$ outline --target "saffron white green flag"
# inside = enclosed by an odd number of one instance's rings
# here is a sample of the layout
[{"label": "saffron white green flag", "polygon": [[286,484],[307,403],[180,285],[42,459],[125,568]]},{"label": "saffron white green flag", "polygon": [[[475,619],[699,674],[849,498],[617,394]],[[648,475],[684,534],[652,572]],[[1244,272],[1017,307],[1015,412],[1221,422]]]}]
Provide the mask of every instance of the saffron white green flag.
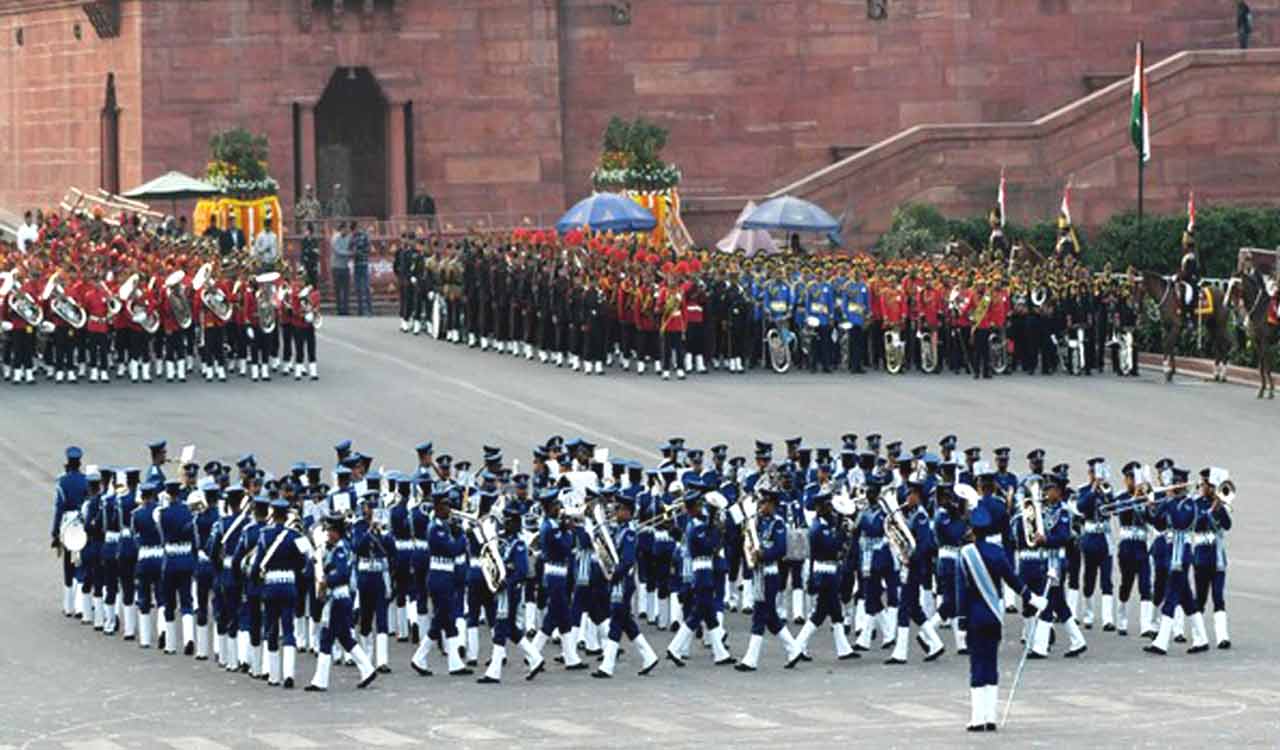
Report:
[{"label": "saffron white green flag", "polygon": [[1131,136],[1133,143],[1139,154],[1141,162],[1148,162],[1151,156],[1147,82],[1144,67],[1143,42],[1138,42],[1132,89],[1132,103],[1130,123]]}]

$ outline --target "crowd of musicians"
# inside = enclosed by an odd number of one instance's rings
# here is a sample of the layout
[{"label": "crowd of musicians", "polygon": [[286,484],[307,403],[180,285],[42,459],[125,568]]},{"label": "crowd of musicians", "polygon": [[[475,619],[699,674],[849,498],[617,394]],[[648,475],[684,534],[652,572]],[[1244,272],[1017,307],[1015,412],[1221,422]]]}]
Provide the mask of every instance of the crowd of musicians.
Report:
[{"label": "crowd of musicians", "polygon": [[[940,629],[951,628],[956,651],[970,655],[974,727],[993,728],[997,650],[1006,613],[1019,613],[1030,659],[1048,657],[1056,628],[1067,637],[1063,655],[1076,658],[1088,648],[1082,628],[1142,635],[1147,652],[1164,655],[1190,624],[1192,654],[1210,648],[1205,612],[1211,602],[1217,648],[1230,647],[1225,601],[1226,541],[1236,489],[1224,470],[1191,472],[1166,457],[1151,466],[1128,461],[1114,478],[1106,460],[1094,457],[1078,475],[1037,449],[1028,452],[1025,474],[1014,473],[1010,448],[957,450],[956,436],[943,437],[936,451],[846,433],[834,449],[787,439],[782,456],[767,442],[756,442],[753,458],[731,457],[725,444],[696,448],[672,437],[655,467],[613,457],[584,440],[553,437],[533,450],[527,472],[489,446],[475,466],[421,443],[411,471],[378,473],[372,457],[341,441],[330,467],[298,462],[278,476],[264,471],[252,454],[229,464],[197,461],[190,446],[175,463],[162,440],[151,444],[145,469],[88,464],[80,447],[70,447],[55,491],[51,535],[62,562],[62,611],[107,634],[193,656],[286,688],[293,686],[299,649],[319,653],[309,690],[327,690],[334,663],[356,664],[361,688],[390,668],[389,639],[416,643],[408,666],[418,675],[431,675],[434,649],[454,676],[480,666],[482,633],[492,643],[480,683],[499,683],[507,660],[521,655],[528,681],[546,670],[548,640],[559,638],[559,662],[566,671],[589,669],[583,656],[598,657],[593,677],[613,677],[624,636],[633,644],[632,665],[644,676],[662,661],[641,627],[674,631],[663,656],[683,668],[700,638],[715,663],[748,672],[758,669],[766,637],[776,636],[788,669],[810,659],[811,638],[829,628],[837,660],[856,659],[879,643],[894,665],[908,662],[913,625],[926,663],[946,652]],[[750,626],[733,658],[724,613],[749,612]]]},{"label": "crowd of musicians", "polygon": [[[946,257],[883,261],[864,254],[756,256],[700,252],[651,252],[634,237],[522,230],[447,240],[406,235],[398,243],[394,264],[400,296],[400,330],[598,375],[610,366],[677,377],[719,369],[734,373],[770,366],[783,372],[792,362],[811,371],[879,369],[966,373],[976,378],[1012,371],[1087,374],[1109,368],[1117,374],[1138,375],[1132,340],[1139,313],[1138,276],[1090,271],[1080,265],[1069,225],[1048,260],[995,234],[989,250],[977,255],[965,250]],[[776,328],[783,344],[770,341]]]},{"label": "crowd of musicians", "polygon": [[263,265],[245,250],[222,248],[217,228],[201,237],[160,231],[127,217],[108,223],[102,217],[49,215],[23,250],[0,242],[0,376],[14,384],[33,384],[43,379],[59,383],[108,383],[112,380],[183,382],[197,371],[207,381],[225,382],[230,375],[268,382],[273,374],[318,380],[315,328],[321,324],[319,294],[312,273],[280,263]]}]

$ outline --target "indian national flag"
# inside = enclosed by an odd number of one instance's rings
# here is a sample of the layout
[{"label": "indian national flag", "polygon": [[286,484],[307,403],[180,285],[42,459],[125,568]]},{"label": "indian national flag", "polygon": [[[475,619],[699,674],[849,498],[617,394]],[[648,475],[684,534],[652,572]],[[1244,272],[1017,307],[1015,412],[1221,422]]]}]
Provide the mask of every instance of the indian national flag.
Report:
[{"label": "indian national flag", "polygon": [[1141,162],[1148,162],[1151,156],[1147,82],[1145,77],[1143,43],[1138,41],[1132,89],[1132,105],[1130,122],[1131,136],[1133,143],[1139,154]]},{"label": "indian national flag", "polygon": [[1065,187],[1060,208],[1060,212],[1066,220],[1068,224],[1072,223],[1070,207],[1071,187],[1071,181],[1069,180]]}]

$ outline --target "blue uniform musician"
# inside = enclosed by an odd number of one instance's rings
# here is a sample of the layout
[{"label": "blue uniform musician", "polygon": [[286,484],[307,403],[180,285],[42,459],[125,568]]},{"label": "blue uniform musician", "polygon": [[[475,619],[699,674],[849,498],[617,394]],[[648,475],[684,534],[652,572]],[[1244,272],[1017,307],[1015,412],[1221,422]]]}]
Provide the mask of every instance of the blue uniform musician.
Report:
[{"label": "blue uniform musician", "polygon": [[925,488],[923,481],[913,477],[907,484],[906,502],[900,509],[900,517],[904,520],[914,542],[909,552],[910,556],[902,576],[903,581],[897,618],[897,632],[893,653],[886,662],[890,664],[906,664],[910,639],[910,623],[915,622],[919,629],[918,639],[926,652],[924,662],[934,661],[946,651],[934,624],[925,614],[922,604],[922,592],[930,582],[938,546],[933,534],[931,518],[924,506]]},{"label": "blue uniform musician", "polygon": [[331,514],[324,519],[327,538],[325,549],[321,551],[321,569],[316,576],[324,598],[323,623],[320,635],[320,647],[314,677],[305,690],[311,692],[325,691],[329,687],[334,645],[337,641],[351,654],[359,670],[358,688],[366,688],[378,675],[367,654],[355,640],[352,617],[352,595],[350,584],[352,573],[352,558],[348,542],[344,539],[345,517],[339,514]]},{"label": "blue uniform musician", "polygon": [[444,485],[432,492],[433,514],[425,534],[429,564],[427,579],[427,591],[433,614],[427,633],[422,637],[410,665],[420,675],[429,677],[428,656],[432,642],[440,639],[446,654],[449,671],[451,675],[464,675],[473,673],[466,666],[461,653],[462,639],[457,626],[456,603],[455,598],[457,557],[465,552],[466,540],[459,523],[451,518],[450,489]]},{"label": "blue uniform musician", "polygon": [[776,512],[778,492],[770,489],[757,493],[757,515],[753,518],[745,515],[743,523],[754,524],[759,548],[751,550],[749,560],[744,550],[744,560],[750,574],[751,596],[755,606],[752,610],[751,633],[746,651],[741,660],[735,667],[738,671],[754,671],[758,666],[766,630],[780,639],[788,656],[796,651],[794,639],[772,603],[780,590],[779,562],[785,559],[787,538],[787,524]]},{"label": "blue uniform musician", "polygon": [[703,492],[697,487],[685,491],[684,503],[689,522],[683,540],[684,553],[692,573],[692,587],[688,610],[667,650],[667,658],[678,666],[684,666],[683,654],[692,640],[696,629],[704,626],[709,637],[714,660],[717,665],[731,663],[732,658],[724,644],[725,631],[715,615],[714,598],[716,584],[713,574],[713,559],[719,550],[720,540],[719,530],[709,523],[702,509]]},{"label": "blue uniform musician", "polygon": [[192,584],[195,562],[194,518],[185,504],[185,497],[181,492],[181,481],[170,480],[165,483],[166,505],[160,509],[159,524],[163,542],[163,567],[161,596],[165,611],[165,653],[177,653],[179,615],[184,644],[194,639],[194,619]]},{"label": "blue uniform musician", "polygon": [[[1193,551],[1193,580],[1196,608],[1200,615],[1193,623],[1193,644],[1191,652],[1200,653],[1208,649],[1204,620],[1204,612],[1211,594],[1214,607],[1214,630],[1219,648],[1230,648],[1225,601],[1225,579],[1227,564],[1225,534],[1232,526],[1230,507],[1233,491],[1224,469],[1206,468],[1201,471],[1195,530],[1191,536]],[[1219,491],[1224,484],[1229,488],[1226,493]]]},{"label": "blue uniform musician", "polygon": [[133,537],[138,545],[136,571],[135,597],[139,614],[138,644],[142,648],[150,648],[156,631],[155,621],[151,615],[152,605],[160,602],[162,569],[164,564],[164,545],[159,523],[159,510],[156,499],[162,485],[154,481],[144,481],[139,487],[140,501],[131,518]]},{"label": "blue uniform musician", "polygon": [[1113,508],[1119,509],[1108,514],[1117,518],[1119,539],[1116,558],[1120,573],[1116,624],[1119,635],[1127,635],[1129,624],[1128,604],[1136,582],[1140,602],[1139,625],[1141,634],[1148,637],[1155,634],[1153,617],[1151,567],[1148,542],[1150,534],[1149,514],[1150,507],[1140,489],[1138,477],[1142,465],[1132,460],[1122,468],[1124,487],[1113,499]]},{"label": "blue uniform musician", "polygon": [[956,496],[953,483],[940,482],[937,486],[933,534],[938,546],[935,573],[935,578],[938,589],[938,606],[933,618],[935,630],[943,621],[951,623],[957,654],[967,654],[966,633],[955,621],[957,616],[956,568],[959,550],[968,529],[967,512],[962,500]]},{"label": "blue uniform musician", "polygon": [[970,515],[973,538],[960,549],[960,563],[956,566],[959,624],[967,633],[967,641],[970,652],[970,686],[971,716],[967,729],[971,731],[996,731],[999,671],[997,660],[1002,633],[1003,607],[1000,586],[1004,582],[1021,596],[1028,596],[1036,609],[1046,606],[1044,597],[1030,592],[1012,569],[1002,547],[984,539],[996,530],[995,520],[983,505],[978,505]]},{"label": "blue uniform musician", "polygon": [[80,552],[79,568],[81,579],[81,597],[84,604],[81,623],[93,625],[98,630],[104,628],[102,554],[104,535],[102,514],[103,500],[103,479],[100,469],[90,466],[86,474],[88,490],[78,512],[85,535],[85,543]]},{"label": "blue uniform musician", "polygon": [[1065,473],[1056,473],[1047,477],[1047,485],[1044,491],[1044,530],[1043,541],[1037,540],[1038,546],[1046,552],[1047,607],[1032,606],[1039,611],[1032,649],[1028,658],[1047,658],[1052,625],[1055,621],[1064,625],[1070,637],[1070,643],[1065,656],[1069,658],[1077,657],[1087,649],[1087,643],[1067,603],[1063,586],[1064,582],[1063,566],[1066,559],[1066,547],[1071,541],[1071,516],[1065,502],[1069,479]]},{"label": "blue uniform musician", "polygon": [[811,568],[809,589],[816,601],[813,609],[789,650],[787,668],[793,668],[805,651],[812,636],[821,625],[830,619],[836,656],[841,660],[859,657],[848,641],[839,593],[840,563],[846,543],[846,532],[833,511],[830,492],[821,492],[812,498],[816,515],[810,527],[808,536]]},{"label": "blue uniform musician", "polygon": [[83,597],[79,596],[76,586],[74,553],[61,545],[61,534],[64,523],[74,523],[78,520],[70,517],[78,514],[88,491],[88,482],[80,467],[84,452],[79,447],[71,446],[65,450],[64,472],[56,480],[52,512],[51,547],[61,552],[63,580],[63,595],[62,610],[65,616],[72,617],[79,611],[83,612],[85,607]]},{"label": "blue uniform musician", "polygon": [[[392,573],[394,626],[398,641],[407,642],[410,638],[410,610],[414,611],[413,617],[416,623],[416,610],[413,567],[415,552],[411,513],[409,506],[416,480],[412,477],[401,475],[395,480],[395,493],[388,514],[393,545],[392,558],[394,562]],[[425,447],[430,448],[430,443],[419,444],[418,449]]]},{"label": "blue uniform musician", "polygon": [[575,537],[572,520],[561,513],[560,489],[548,488],[539,496],[543,506],[543,519],[538,538],[543,562],[542,586],[546,596],[546,612],[541,627],[531,641],[523,641],[522,646],[528,668],[526,680],[533,680],[546,667],[542,651],[553,632],[560,632],[563,662],[567,670],[579,670],[587,668],[575,651],[569,648],[572,626],[569,608],[569,571],[572,560]]},{"label": "blue uniform musician", "polygon": [[638,534],[633,520],[635,504],[632,494],[624,492],[617,495],[614,506],[615,528],[610,530],[618,561],[609,580],[609,628],[603,644],[603,659],[592,677],[611,678],[616,666],[621,640],[624,635],[634,644],[641,657],[640,676],[649,674],[659,661],[659,657],[641,632],[631,610],[631,603],[635,592],[635,574],[637,567]]},{"label": "blue uniform musician", "polygon": [[271,522],[263,527],[258,534],[250,576],[261,583],[264,608],[268,667],[267,685],[293,687],[296,650],[294,614],[297,594],[296,582],[307,560],[310,544],[297,530],[286,525],[290,508],[289,502],[281,497],[271,501]]},{"label": "blue uniform musician", "polygon": [[[209,541],[219,517],[218,507],[221,494],[219,487],[210,479],[204,481],[198,488],[187,496],[187,505],[194,515],[194,540],[196,552],[196,561],[194,577],[196,587],[195,610],[195,658],[201,661],[208,660],[211,646],[210,615],[211,602],[216,572],[209,550]],[[220,474],[218,465],[213,463],[205,467],[206,473],[215,476]]]},{"label": "blue uniform musician", "polygon": [[1159,525],[1167,535],[1168,553],[1166,559],[1158,562],[1165,570],[1165,590],[1161,608],[1161,618],[1157,634],[1152,643],[1144,647],[1144,651],[1157,655],[1166,655],[1174,628],[1174,617],[1180,607],[1192,623],[1193,637],[1203,633],[1203,614],[1196,609],[1196,600],[1192,593],[1189,581],[1190,569],[1193,563],[1191,542],[1200,513],[1195,499],[1187,491],[1188,471],[1174,466],[1169,472],[1174,488],[1157,504],[1154,514],[1161,518]]},{"label": "blue uniform musician", "polygon": [[[215,522],[206,541],[206,549],[216,571],[214,589],[215,637],[221,644],[219,649],[223,666],[228,671],[236,671],[240,669],[239,627],[240,603],[242,595],[242,585],[239,569],[234,566],[235,556],[241,534],[250,521],[251,509],[244,501],[244,488],[237,484],[229,486],[225,492],[226,513]],[[244,652],[248,643],[246,635]]]},{"label": "blue uniform musician", "polygon": [[1104,631],[1110,632],[1115,630],[1111,546],[1111,527],[1109,518],[1102,515],[1098,509],[1113,500],[1109,482],[1110,472],[1104,458],[1099,457],[1088,460],[1088,471],[1089,483],[1077,490],[1076,509],[1083,523],[1079,544],[1084,566],[1084,578],[1081,589],[1083,597],[1081,604],[1083,625],[1087,628],[1091,628],[1095,618],[1093,595],[1101,578],[1101,619]]},{"label": "blue uniform musician", "polygon": [[854,647],[861,651],[869,650],[874,630],[878,628],[882,637],[882,648],[892,647],[897,630],[897,614],[899,587],[898,565],[885,537],[886,513],[877,500],[887,479],[883,475],[873,474],[867,481],[866,490],[869,506],[859,514],[857,526],[860,582],[863,588],[863,599],[867,623],[860,632]]},{"label": "blue uniform musician", "polygon": [[353,524],[350,536],[355,565],[359,605],[359,634],[366,653],[371,654],[377,669],[384,673],[389,672],[389,631],[388,610],[395,547],[391,536],[383,527],[384,522],[379,515],[378,505],[381,493],[379,479],[372,475],[366,478],[366,488],[361,503],[361,517]]},{"label": "blue uniform musician", "polygon": [[[521,535],[524,509],[519,502],[507,502],[502,509],[502,530],[497,540],[497,552],[505,572],[496,591],[492,591],[486,603],[486,616],[491,624],[493,645],[487,670],[476,682],[483,684],[497,684],[501,682],[502,671],[507,654],[508,644],[513,638],[518,642],[523,641],[523,635],[516,622],[523,596],[522,590],[530,570],[528,547]],[[489,592],[487,584],[481,583],[485,590]]]},{"label": "blue uniform musician", "polygon": [[[262,529],[267,524],[271,501],[267,496],[254,494],[250,518],[239,535],[233,559],[233,568],[240,576],[242,597],[240,601],[237,646],[240,669],[253,677],[265,677],[262,635],[262,583],[249,573]],[[256,486],[250,478],[247,493],[254,493]]]}]

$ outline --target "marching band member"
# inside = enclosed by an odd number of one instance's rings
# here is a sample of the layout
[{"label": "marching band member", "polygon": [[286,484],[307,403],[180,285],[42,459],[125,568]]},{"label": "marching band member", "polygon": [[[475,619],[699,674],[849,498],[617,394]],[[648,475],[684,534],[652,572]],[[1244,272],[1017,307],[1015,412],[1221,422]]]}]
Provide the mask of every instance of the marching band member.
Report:
[{"label": "marching band member", "polygon": [[921,603],[922,592],[929,580],[937,545],[933,535],[931,521],[923,504],[925,489],[923,482],[914,478],[908,481],[906,501],[899,510],[915,540],[910,558],[901,574],[902,584],[896,625],[897,633],[893,652],[885,664],[906,664],[910,639],[910,624],[913,620],[919,628],[918,638],[926,651],[924,662],[934,661],[945,652],[945,647],[937,633],[933,621],[927,618]]},{"label": "marching band member", "polygon": [[[1219,649],[1230,648],[1225,600],[1226,552],[1224,534],[1232,528],[1231,512],[1218,489],[1223,480],[1217,478],[1218,470],[1206,468],[1201,471],[1200,494],[1196,501],[1197,515],[1194,531],[1191,536],[1193,555],[1194,592],[1201,625],[1193,622],[1193,628],[1200,627],[1199,636],[1204,634],[1203,613],[1211,593],[1214,606],[1214,630]],[[1198,644],[1191,649],[1190,653],[1199,653],[1208,649],[1206,637],[1196,639]]]},{"label": "marching band member", "polygon": [[502,509],[503,525],[498,541],[498,550],[506,571],[502,584],[485,604],[487,621],[492,624],[492,647],[486,672],[476,681],[481,684],[497,684],[501,682],[502,671],[507,657],[507,644],[513,637],[523,647],[524,635],[516,626],[516,618],[523,596],[521,588],[530,571],[528,548],[521,536],[523,510],[517,503],[506,503]]},{"label": "marching band member", "polygon": [[1034,609],[1042,609],[1046,603],[1045,597],[1030,592],[1009,565],[1007,557],[1002,547],[985,539],[999,531],[998,520],[991,516],[986,505],[979,504],[970,515],[972,537],[960,550],[960,563],[956,567],[959,619],[959,626],[969,634],[967,640],[970,651],[970,685],[971,715],[967,731],[996,731],[999,671],[997,663],[998,651],[1002,636],[1003,605],[999,585],[1005,582],[1021,596],[1029,597]]},{"label": "marching band member", "polygon": [[88,492],[88,482],[81,468],[83,452],[79,447],[69,446],[65,451],[64,473],[57,477],[53,505],[51,536],[51,547],[60,552],[63,574],[63,602],[62,609],[65,616],[72,617],[76,614],[78,597],[75,576],[75,556],[73,552],[62,547],[60,534],[64,523],[68,514],[79,512]]},{"label": "marching band member", "polygon": [[165,553],[164,544],[159,522],[160,511],[156,506],[157,495],[162,486],[157,480],[146,480],[139,487],[140,501],[131,518],[133,536],[138,544],[135,599],[139,615],[138,646],[144,649],[151,648],[153,635],[156,631],[156,620],[151,617],[152,603],[162,603],[161,579]]},{"label": "marching band member", "polygon": [[179,493],[182,485],[177,479],[165,483],[165,498],[167,503],[160,511],[159,526],[163,541],[163,568],[161,594],[165,612],[165,654],[175,654],[179,635],[179,614],[183,644],[194,641],[194,623],[192,593],[192,581],[195,564],[194,546],[195,542],[193,517]]},{"label": "marching band member", "polygon": [[1089,483],[1077,491],[1076,509],[1083,520],[1083,532],[1079,544],[1084,563],[1084,579],[1082,589],[1083,626],[1090,629],[1094,621],[1093,594],[1100,575],[1102,592],[1101,601],[1103,630],[1109,632],[1116,630],[1113,619],[1114,605],[1112,583],[1112,562],[1110,544],[1110,521],[1098,512],[1098,507],[1112,500],[1112,495],[1105,485],[1109,472],[1104,458],[1099,457],[1088,460]]},{"label": "marching band member", "polygon": [[623,634],[633,643],[641,656],[642,662],[638,675],[648,675],[659,662],[659,657],[641,632],[631,610],[631,602],[635,592],[635,575],[638,571],[637,566],[638,537],[633,520],[635,505],[635,493],[624,492],[618,494],[614,504],[615,529],[610,530],[619,559],[609,583],[609,627],[603,645],[603,658],[598,668],[591,675],[597,678],[609,678],[613,675]]},{"label": "marching band member", "polygon": [[[1122,636],[1128,634],[1128,602],[1136,580],[1140,602],[1139,613],[1139,629],[1144,638],[1154,634],[1151,571],[1151,565],[1148,545],[1149,529],[1147,506],[1135,504],[1117,514],[1120,540],[1116,557],[1120,573],[1119,598],[1116,621],[1117,633]],[[1113,500],[1115,504],[1136,503],[1141,497],[1136,479],[1142,465],[1135,461],[1131,461],[1122,468],[1124,488]]]},{"label": "marching band member", "polygon": [[[202,661],[208,658],[210,647],[209,614],[216,570],[209,552],[209,539],[219,518],[218,507],[222,492],[212,479],[207,479],[197,492],[202,496],[204,508],[195,513],[193,525],[196,559],[194,578],[196,587],[195,614],[195,659]],[[206,475],[216,476],[221,468],[219,462],[211,462],[204,467]],[[188,506],[193,501],[189,495]],[[215,652],[221,645],[215,644]]]},{"label": "marching band member", "polygon": [[810,589],[814,596],[815,606],[788,650],[786,668],[793,668],[807,649],[810,638],[825,621],[830,620],[837,659],[846,660],[860,656],[849,643],[844,623],[844,616],[839,595],[839,559],[845,541],[842,527],[837,524],[831,504],[830,492],[821,492],[813,498],[816,514],[808,533],[811,568]]},{"label": "marching band member", "polygon": [[288,500],[278,497],[270,502],[271,522],[260,530],[257,539],[250,576],[261,583],[265,618],[264,622],[267,645],[267,685],[293,688],[296,654],[296,643],[294,629],[294,614],[297,594],[296,581],[306,563],[305,549],[309,546],[299,533],[286,525],[290,508]]},{"label": "marching band member", "polygon": [[725,631],[715,615],[714,606],[715,582],[712,563],[720,544],[719,531],[710,524],[702,512],[703,493],[700,481],[685,489],[684,502],[688,525],[684,535],[683,551],[692,571],[692,585],[689,598],[689,607],[666,651],[666,657],[678,667],[686,665],[682,656],[692,640],[696,629],[704,626],[710,639],[715,665],[732,664],[732,658],[724,643]]},{"label": "marching band member", "polygon": [[[433,514],[425,536],[429,558],[429,572],[427,576],[427,593],[433,613],[428,632],[424,634],[410,663],[411,667],[421,676],[430,676],[427,659],[432,641],[440,640],[448,660],[449,674],[454,675],[468,675],[473,671],[465,666],[461,653],[462,645],[455,612],[455,578],[456,558],[465,552],[466,542],[460,526],[451,521],[451,489],[441,486],[432,492]],[[420,613],[427,603],[425,598],[419,602]]]},{"label": "marching band member", "polygon": [[345,516],[331,512],[324,520],[327,537],[323,558],[323,574],[319,583],[325,594],[323,625],[320,636],[320,650],[313,679],[305,689],[306,692],[323,692],[328,689],[334,656],[333,645],[337,641],[352,655],[359,670],[360,678],[357,687],[364,689],[377,678],[378,672],[354,637],[352,618],[352,602],[349,582],[351,578],[351,555],[345,535]]},{"label": "marching band member", "polygon": [[90,466],[87,471],[88,491],[82,504],[78,510],[86,536],[86,543],[80,551],[81,597],[83,604],[82,623],[93,625],[98,631],[104,627],[103,599],[103,579],[101,567],[101,555],[104,538],[102,522],[102,498],[104,482],[102,472],[99,468]]},{"label": "marching band member", "polygon": [[936,486],[937,509],[935,513],[933,535],[938,545],[935,580],[938,588],[938,607],[932,619],[935,630],[942,622],[951,622],[957,654],[965,656],[968,652],[965,632],[956,621],[957,616],[956,567],[958,563],[958,553],[968,529],[967,512],[962,499],[956,496],[953,483],[943,482]]},{"label": "marching band member", "polygon": [[1191,540],[1199,514],[1195,500],[1185,492],[1189,474],[1185,469],[1174,467],[1169,471],[1175,489],[1157,505],[1156,514],[1163,517],[1165,530],[1170,532],[1168,551],[1166,586],[1161,609],[1161,619],[1158,632],[1152,643],[1144,647],[1144,651],[1156,655],[1167,655],[1170,637],[1175,628],[1174,617],[1180,607],[1192,623],[1194,653],[1205,650],[1207,642],[1202,612],[1197,610],[1188,579],[1192,555]]},{"label": "marching band member", "polygon": [[528,667],[527,680],[532,680],[543,671],[545,664],[542,651],[553,632],[558,632],[561,639],[563,661],[566,670],[581,670],[587,668],[570,644],[572,627],[569,609],[568,576],[574,541],[573,527],[570,519],[561,512],[561,489],[548,487],[540,496],[543,507],[543,519],[538,538],[543,564],[542,584],[546,598],[546,610],[541,627],[531,641],[527,639],[520,644]]},{"label": "marching band member", "polygon": [[214,606],[216,617],[215,634],[221,643],[220,650],[223,665],[227,671],[239,671],[242,648],[238,648],[242,587],[239,575],[239,569],[234,566],[240,535],[249,523],[250,509],[242,506],[245,491],[239,484],[229,486],[225,492],[226,513],[216,521],[207,538],[208,555],[215,569]]},{"label": "marching band member", "polygon": [[746,651],[735,669],[739,671],[755,671],[758,665],[766,629],[780,639],[789,658],[792,653],[801,653],[785,623],[772,604],[781,588],[779,574],[779,562],[785,559],[787,536],[786,522],[775,513],[779,496],[777,489],[766,489],[757,493],[757,517],[746,521],[756,524],[760,548],[757,559],[746,563],[751,568],[750,593],[755,606],[751,609],[751,633]]},{"label": "marching band member", "polygon": [[866,495],[868,506],[859,516],[857,526],[857,548],[859,552],[860,583],[867,622],[860,632],[853,648],[860,651],[869,651],[874,630],[879,628],[882,640],[881,648],[893,647],[897,632],[898,583],[897,564],[886,540],[884,526],[887,517],[878,500],[886,479],[883,475],[873,474],[867,478]]},{"label": "marching band member", "polygon": [[[239,615],[237,648],[240,670],[255,678],[264,677],[262,651],[262,587],[260,581],[252,575],[244,575],[241,580],[243,589]],[[269,497],[257,494],[258,487],[255,477],[246,477],[246,494],[253,496],[252,517],[240,533],[233,561],[233,570],[245,571],[252,562],[257,549],[260,536],[267,523],[270,504]]]},{"label": "marching band member", "polygon": [[381,496],[381,477],[375,474],[365,477],[366,486],[360,508],[361,514],[351,529],[350,540],[356,571],[356,585],[359,603],[358,632],[366,653],[372,656],[375,666],[379,672],[390,673],[388,603],[390,596],[392,574],[396,564],[393,555],[394,549],[392,538],[377,518],[379,501]]},{"label": "marching band member", "polygon": [[1044,491],[1044,540],[1036,542],[1050,555],[1046,573],[1048,590],[1044,597],[1047,601],[1047,606],[1032,606],[1039,614],[1029,659],[1040,659],[1047,658],[1052,625],[1054,621],[1064,625],[1071,639],[1065,658],[1076,658],[1087,650],[1087,643],[1067,603],[1063,588],[1064,579],[1062,567],[1066,558],[1065,548],[1071,537],[1071,517],[1064,501],[1068,486],[1068,478],[1064,470],[1047,476],[1048,484]]}]

